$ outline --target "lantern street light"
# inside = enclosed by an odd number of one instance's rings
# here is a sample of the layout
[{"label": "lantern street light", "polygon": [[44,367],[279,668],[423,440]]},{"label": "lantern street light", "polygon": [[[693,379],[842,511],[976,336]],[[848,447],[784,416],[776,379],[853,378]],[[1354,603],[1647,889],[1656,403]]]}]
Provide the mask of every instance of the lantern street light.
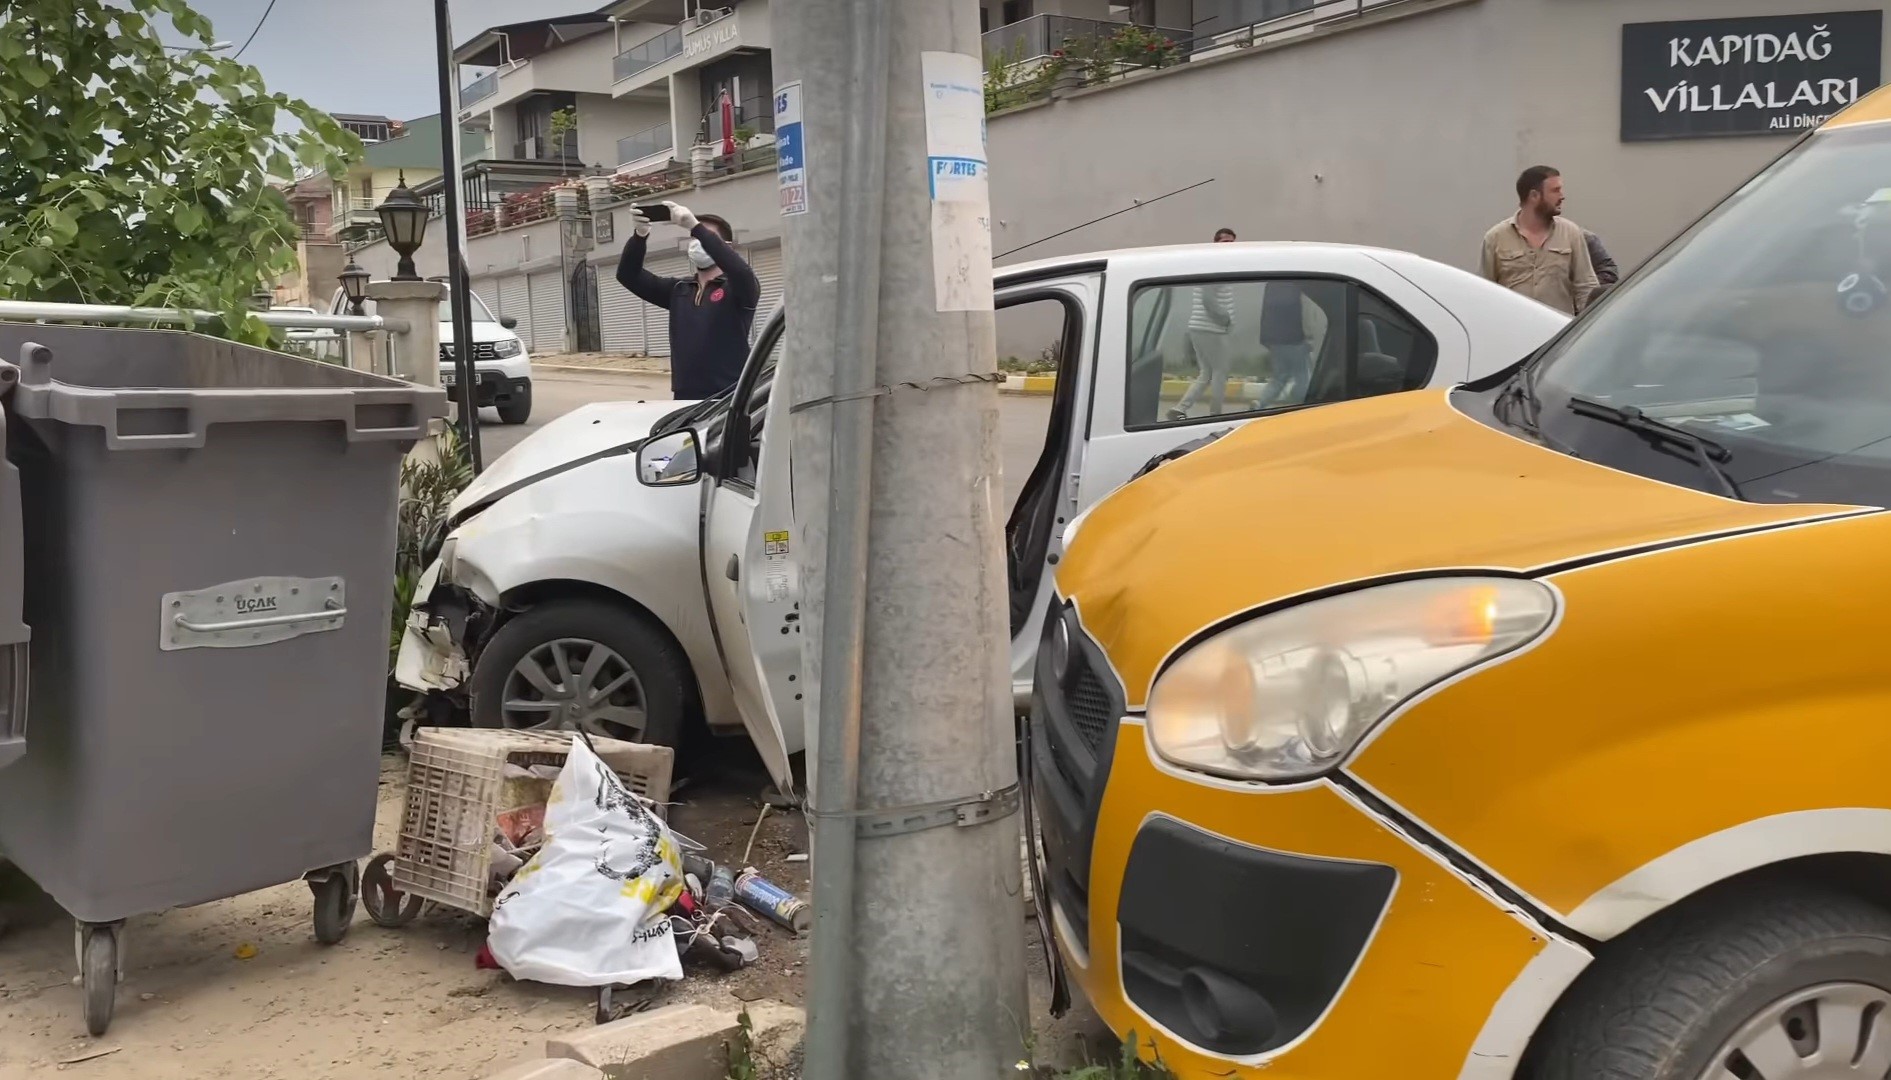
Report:
[{"label": "lantern street light", "polygon": [[364,314],[363,305],[371,275],[351,258],[338,276],[345,296],[349,304],[349,313],[358,316]]},{"label": "lantern street light", "polygon": [[392,281],[421,281],[413,258],[423,240],[431,208],[406,186],[403,170],[396,186],[377,209],[388,244],[400,256]]}]

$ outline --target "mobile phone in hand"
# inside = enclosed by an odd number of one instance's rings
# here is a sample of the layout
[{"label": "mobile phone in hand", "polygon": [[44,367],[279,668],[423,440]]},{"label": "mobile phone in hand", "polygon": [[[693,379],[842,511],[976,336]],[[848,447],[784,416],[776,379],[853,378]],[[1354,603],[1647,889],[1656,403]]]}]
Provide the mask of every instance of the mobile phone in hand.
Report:
[{"label": "mobile phone in hand", "polygon": [[669,207],[662,204],[647,204],[636,206],[636,210],[644,216],[649,222],[668,222],[672,220]]}]

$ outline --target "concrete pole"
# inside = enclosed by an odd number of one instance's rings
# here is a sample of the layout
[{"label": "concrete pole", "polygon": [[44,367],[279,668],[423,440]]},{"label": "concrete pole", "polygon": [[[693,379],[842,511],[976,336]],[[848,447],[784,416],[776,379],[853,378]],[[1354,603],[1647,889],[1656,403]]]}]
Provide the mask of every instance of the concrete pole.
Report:
[{"label": "concrete pole", "polygon": [[[800,83],[809,212],[784,218],[790,322],[786,356],[795,415],[796,515],[807,596],[816,913],[806,1075],[841,1080],[941,1080],[1008,1075],[1023,1054],[1030,1023],[1026,998],[1016,758],[1009,683],[997,386],[985,379],[996,370],[977,0],[889,4],[868,0],[781,0],[776,59],[781,84]],[[873,392],[912,382],[932,389]],[[934,160],[953,171],[934,184]]]}]

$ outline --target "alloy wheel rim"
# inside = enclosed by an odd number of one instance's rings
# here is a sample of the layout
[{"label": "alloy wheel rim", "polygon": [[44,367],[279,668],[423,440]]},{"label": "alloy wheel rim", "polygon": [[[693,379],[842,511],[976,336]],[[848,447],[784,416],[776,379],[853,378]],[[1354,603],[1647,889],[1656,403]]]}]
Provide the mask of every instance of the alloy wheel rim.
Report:
[{"label": "alloy wheel rim", "polygon": [[1701,1075],[1702,1080],[1884,1080],[1891,1071],[1891,991],[1862,983],[1840,982],[1812,987],[1784,996],[1758,1012],[1724,1042]]},{"label": "alloy wheel rim", "polygon": [[516,663],[503,686],[501,712],[506,728],[547,731],[581,730],[593,736],[641,742],[648,726],[645,692],[633,668],[618,652],[599,642],[576,638],[560,638],[538,644]]}]

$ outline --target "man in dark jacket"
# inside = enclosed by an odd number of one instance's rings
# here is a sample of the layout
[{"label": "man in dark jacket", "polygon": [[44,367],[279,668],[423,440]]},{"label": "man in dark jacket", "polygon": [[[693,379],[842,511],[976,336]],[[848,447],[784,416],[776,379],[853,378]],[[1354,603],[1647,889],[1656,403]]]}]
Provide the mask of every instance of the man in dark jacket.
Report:
[{"label": "man in dark jacket", "polygon": [[759,301],[760,285],[754,272],[730,245],[734,233],[726,221],[711,214],[700,218],[675,202],[665,202],[673,222],[690,232],[687,254],[696,272],[690,279],[657,276],[644,267],[651,222],[637,207],[631,210],[632,235],[623,252],[616,274],[618,282],[643,301],[668,311],[673,396],[681,401],[709,398],[728,390],[737,382],[749,352],[749,335]]},{"label": "man in dark jacket", "polygon": [[1617,263],[1608,252],[1596,233],[1584,229],[1584,237],[1596,274],[1599,286],[1605,289],[1614,286],[1621,279]]}]

